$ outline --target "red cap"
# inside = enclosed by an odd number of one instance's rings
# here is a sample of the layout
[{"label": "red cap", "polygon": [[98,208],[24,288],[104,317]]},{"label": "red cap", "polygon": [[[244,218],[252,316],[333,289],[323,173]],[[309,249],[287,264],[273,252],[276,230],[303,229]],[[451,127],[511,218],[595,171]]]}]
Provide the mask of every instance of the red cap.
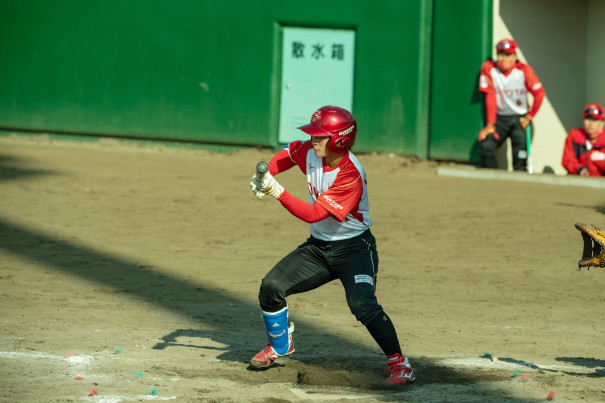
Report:
[{"label": "red cap", "polygon": [[596,120],[603,120],[605,119],[604,110],[602,106],[598,104],[594,103],[590,103],[592,104],[589,104],[584,107],[583,116],[584,119],[588,118],[592,118]]},{"label": "red cap", "polygon": [[497,52],[504,51],[509,54],[514,54],[516,53],[516,49],[518,46],[516,42],[514,40],[510,39],[502,39],[501,41],[497,43],[496,48]]}]

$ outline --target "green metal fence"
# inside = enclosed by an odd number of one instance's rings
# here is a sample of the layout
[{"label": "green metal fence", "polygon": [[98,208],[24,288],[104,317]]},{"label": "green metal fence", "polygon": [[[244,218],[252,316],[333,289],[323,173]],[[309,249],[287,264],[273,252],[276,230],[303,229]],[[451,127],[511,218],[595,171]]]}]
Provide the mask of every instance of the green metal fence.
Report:
[{"label": "green metal fence", "polygon": [[277,146],[281,48],[281,27],[290,26],[355,29],[356,33],[354,111],[360,127],[356,149],[363,152],[374,151],[439,158],[472,159],[470,135],[481,127],[480,101],[474,93],[479,66],[489,52],[491,40],[491,0],[338,0],[322,2],[222,0],[64,0],[58,3],[45,0],[3,0],[0,6],[0,130],[33,131],[235,145]]}]

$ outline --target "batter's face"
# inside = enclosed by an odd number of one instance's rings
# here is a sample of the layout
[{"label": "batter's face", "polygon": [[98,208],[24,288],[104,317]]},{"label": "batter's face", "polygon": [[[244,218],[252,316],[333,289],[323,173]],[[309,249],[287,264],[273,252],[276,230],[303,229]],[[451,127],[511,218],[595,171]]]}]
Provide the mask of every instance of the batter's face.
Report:
[{"label": "batter's face", "polygon": [[597,138],[603,129],[605,121],[601,120],[587,119],[583,119],[584,129],[588,135],[589,139],[593,140]]},{"label": "batter's face", "polygon": [[312,136],[311,139],[315,153],[316,157],[321,158],[323,158],[327,156],[327,150],[326,146],[330,138],[329,136],[325,137]]}]

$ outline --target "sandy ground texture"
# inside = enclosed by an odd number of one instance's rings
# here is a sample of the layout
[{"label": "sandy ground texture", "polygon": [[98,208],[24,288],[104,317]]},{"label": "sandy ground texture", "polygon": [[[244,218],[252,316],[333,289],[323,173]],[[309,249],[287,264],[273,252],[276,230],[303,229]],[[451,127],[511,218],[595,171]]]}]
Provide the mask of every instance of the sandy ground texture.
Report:
[{"label": "sandy ground texture", "polygon": [[[605,402],[605,293],[605,270],[577,270],[582,244],[576,221],[605,226],[605,194],[590,189],[520,182],[475,180],[437,175],[437,163],[390,155],[359,155],[367,170],[373,226],[380,257],[377,297],[395,324],[403,347],[417,371],[417,382],[405,387],[384,386],[385,358],[367,332],[350,314],[339,282],[288,299],[297,352],[265,371],[254,371],[247,363],[266,341],[257,303],[259,282],[272,265],[308,237],[308,225],[294,218],[274,200],[256,200],[247,187],[257,161],[270,159],[272,152],[254,149],[225,153],[155,146],[139,146],[107,141],[90,144],[6,137],[0,139],[0,402],[121,402],[144,401],[223,402],[312,402],[335,401],[390,402],[544,402],[553,390],[557,402]],[[305,180],[298,170],[280,174],[280,182],[294,194],[306,200]]]}]

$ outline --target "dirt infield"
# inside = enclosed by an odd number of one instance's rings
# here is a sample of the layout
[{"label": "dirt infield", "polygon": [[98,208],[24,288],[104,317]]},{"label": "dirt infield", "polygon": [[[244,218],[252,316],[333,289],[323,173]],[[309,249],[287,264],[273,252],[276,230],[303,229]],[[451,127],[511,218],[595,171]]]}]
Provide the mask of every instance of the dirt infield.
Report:
[{"label": "dirt infield", "polygon": [[[190,402],[302,402],[345,401],[382,402],[544,402],[552,389],[558,402],[605,401],[605,321],[605,270],[576,270],[583,242],[573,223],[582,222],[605,226],[605,194],[576,187],[444,177],[436,174],[436,163],[389,155],[361,155],[369,182],[371,215],[381,261],[377,284],[378,298],[396,326],[405,352],[417,370],[417,383],[401,389],[383,386],[385,359],[373,340],[349,312],[339,282],[289,299],[297,352],[268,371],[252,371],[247,362],[266,342],[256,299],[261,278],[274,263],[308,236],[308,226],[293,217],[273,200],[255,200],[247,186],[257,161],[271,158],[269,151],[253,150],[224,153],[154,146],[142,147],[103,141],[91,145],[5,137],[0,142],[0,402],[124,401],[163,400]],[[297,170],[280,175],[280,183],[306,201],[304,177]]]}]

